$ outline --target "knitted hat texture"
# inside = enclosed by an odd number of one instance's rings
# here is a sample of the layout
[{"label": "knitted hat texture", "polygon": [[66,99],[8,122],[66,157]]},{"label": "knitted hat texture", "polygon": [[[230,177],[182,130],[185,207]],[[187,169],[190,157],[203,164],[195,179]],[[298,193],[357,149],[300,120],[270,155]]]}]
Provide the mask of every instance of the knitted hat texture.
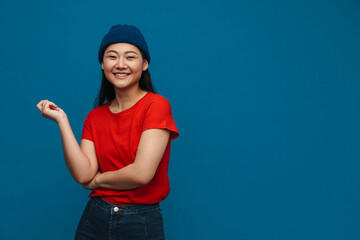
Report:
[{"label": "knitted hat texture", "polygon": [[147,44],[143,35],[140,30],[136,27],[132,25],[128,25],[124,24],[124,25],[119,24],[111,27],[109,31],[104,37],[101,42],[98,55],[98,59],[101,64],[102,62],[105,49],[110,45],[116,43],[121,43],[121,42],[133,44],[141,50],[142,50],[145,55],[144,57],[147,59],[148,63],[150,63],[150,55]]}]

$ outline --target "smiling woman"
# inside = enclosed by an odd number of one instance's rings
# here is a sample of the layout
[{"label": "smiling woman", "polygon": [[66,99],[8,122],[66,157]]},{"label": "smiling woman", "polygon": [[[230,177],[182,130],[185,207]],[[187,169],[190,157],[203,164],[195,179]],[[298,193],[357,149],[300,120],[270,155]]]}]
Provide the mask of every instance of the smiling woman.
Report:
[{"label": "smiling woman", "polygon": [[142,33],[135,27],[130,25],[114,25],[102,40],[99,51],[99,60],[103,73],[102,84],[95,102],[94,108],[85,118],[80,147],[71,129],[67,116],[64,111],[55,104],[47,100],[40,101],[37,106],[43,116],[57,122],[61,135],[66,165],[74,179],[86,189],[92,190],[90,197],[76,232],[76,239],[111,239],[121,237],[121,239],[164,239],[164,232],[161,212],[159,202],[166,198],[170,190],[167,172],[169,163],[171,140],[177,138],[179,134],[172,116],[171,107],[167,100],[154,92],[148,68],[150,61],[150,56],[148,48]]},{"label": "smiling woman", "polygon": [[106,79],[115,87],[115,92],[117,89],[122,91],[127,88],[128,89],[134,88],[135,91],[138,87],[138,83],[143,71],[146,71],[148,67],[148,61],[142,58],[140,51],[137,47],[131,44],[127,43],[116,43],[112,44],[106,48],[103,61],[101,65],[105,75]]}]

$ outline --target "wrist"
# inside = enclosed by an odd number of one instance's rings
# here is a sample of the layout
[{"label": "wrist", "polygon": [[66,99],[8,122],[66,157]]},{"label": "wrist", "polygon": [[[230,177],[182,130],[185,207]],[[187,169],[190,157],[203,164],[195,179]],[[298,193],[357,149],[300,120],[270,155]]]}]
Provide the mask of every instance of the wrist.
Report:
[{"label": "wrist", "polygon": [[58,119],[56,119],[57,124],[60,125],[64,124],[64,123],[68,122],[68,119],[66,114],[63,114],[65,115],[61,115]]},{"label": "wrist", "polygon": [[100,173],[98,174],[94,177],[94,184],[96,188],[101,188],[101,178],[102,174]]}]

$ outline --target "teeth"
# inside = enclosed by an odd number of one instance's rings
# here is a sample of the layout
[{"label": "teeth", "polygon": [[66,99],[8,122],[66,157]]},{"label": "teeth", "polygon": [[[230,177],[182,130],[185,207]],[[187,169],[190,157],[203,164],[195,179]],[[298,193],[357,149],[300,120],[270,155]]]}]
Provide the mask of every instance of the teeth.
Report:
[{"label": "teeth", "polygon": [[114,75],[117,75],[115,76],[123,77],[129,75],[127,74],[120,74],[118,73]]}]

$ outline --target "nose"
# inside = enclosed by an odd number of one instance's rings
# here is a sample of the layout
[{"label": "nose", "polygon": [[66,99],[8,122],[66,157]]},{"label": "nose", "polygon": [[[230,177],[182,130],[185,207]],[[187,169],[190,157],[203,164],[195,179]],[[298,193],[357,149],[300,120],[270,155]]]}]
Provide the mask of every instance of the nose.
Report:
[{"label": "nose", "polygon": [[120,57],[118,61],[117,62],[116,66],[119,68],[126,68],[126,64],[124,60],[124,58]]}]

